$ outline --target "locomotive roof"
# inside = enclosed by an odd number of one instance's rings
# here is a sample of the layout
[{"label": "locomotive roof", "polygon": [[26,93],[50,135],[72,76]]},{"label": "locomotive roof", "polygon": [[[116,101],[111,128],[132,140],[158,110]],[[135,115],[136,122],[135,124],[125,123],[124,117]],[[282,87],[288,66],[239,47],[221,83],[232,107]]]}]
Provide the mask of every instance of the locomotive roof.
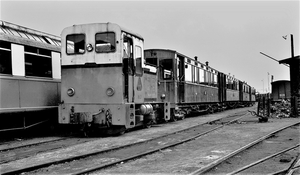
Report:
[{"label": "locomotive roof", "polygon": [[108,22],[106,23],[96,23],[80,24],[75,25],[77,24],[75,24],[72,26],[67,27],[63,30],[67,30],[72,28],[76,26],[96,26],[107,25],[109,28],[109,26],[113,28],[119,28],[120,30],[130,34],[142,40],[144,40],[142,36],[139,34],[131,31],[125,28],[120,26],[120,25],[113,23]]},{"label": "locomotive roof", "polygon": [[43,32],[25,27],[8,22],[0,20],[0,35],[5,36],[11,36],[16,37],[21,39],[30,40],[36,42],[42,43],[50,45],[57,47],[60,47],[61,45],[61,40],[59,36],[57,36]]}]

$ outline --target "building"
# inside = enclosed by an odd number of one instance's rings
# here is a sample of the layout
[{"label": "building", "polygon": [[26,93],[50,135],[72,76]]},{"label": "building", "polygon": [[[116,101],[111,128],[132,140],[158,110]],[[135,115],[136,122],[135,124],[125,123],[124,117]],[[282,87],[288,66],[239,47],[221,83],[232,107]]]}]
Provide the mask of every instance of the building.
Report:
[{"label": "building", "polygon": [[290,81],[286,80],[282,80],[278,81],[275,81],[271,83],[272,87],[272,91],[271,95],[272,101],[281,101],[283,99],[289,99],[291,98],[291,94]]},{"label": "building", "polygon": [[293,56],[290,58],[289,58],[279,61],[279,64],[289,64],[290,66],[290,80],[291,98],[292,116],[299,117],[300,113],[300,59],[299,55],[297,56]]}]

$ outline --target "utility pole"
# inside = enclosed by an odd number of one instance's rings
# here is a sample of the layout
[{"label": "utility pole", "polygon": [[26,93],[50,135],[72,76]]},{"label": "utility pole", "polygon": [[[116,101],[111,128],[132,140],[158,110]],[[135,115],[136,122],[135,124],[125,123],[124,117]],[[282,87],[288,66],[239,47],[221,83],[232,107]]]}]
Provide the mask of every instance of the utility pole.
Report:
[{"label": "utility pole", "polygon": [[263,92],[264,94],[264,80],[262,80],[263,84],[262,94]]},{"label": "utility pole", "polygon": [[291,58],[295,57],[294,56],[294,49],[293,38],[293,34],[290,34],[291,38]]},{"label": "utility pole", "polygon": [[[295,88],[297,85],[293,85],[296,84],[297,84],[296,82],[291,82],[293,81],[291,80],[295,78],[292,78],[292,72],[293,72],[291,68],[290,67],[290,72],[291,88],[291,108],[292,116],[296,116],[298,112],[297,111],[297,94],[299,95],[297,91],[297,88]],[[291,57],[293,60],[294,56],[294,49],[293,36],[294,35],[290,34],[291,38]],[[299,87],[299,81],[298,79],[298,89]]]},{"label": "utility pole", "polygon": [[268,84],[268,94],[270,92],[269,83],[269,72],[267,72]]},{"label": "utility pole", "polygon": [[[299,116],[298,112],[298,98],[300,102],[300,62],[299,56],[295,57],[294,54],[294,49],[293,36],[294,35],[290,34],[291,40],[291,58],[279,61],[279,64],[289,64],[290,66],[290,81],[291,91],[290,89],[291,95],[291,116],[295,116],[295,117]],[[285,37],[284,39],[286,39]]]}]

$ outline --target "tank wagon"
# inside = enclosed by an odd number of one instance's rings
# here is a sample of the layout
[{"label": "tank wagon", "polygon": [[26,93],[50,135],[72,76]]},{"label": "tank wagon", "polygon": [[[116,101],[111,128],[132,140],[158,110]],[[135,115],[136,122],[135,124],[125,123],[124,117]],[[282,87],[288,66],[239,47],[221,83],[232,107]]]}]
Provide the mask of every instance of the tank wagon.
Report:
[{"label": "tank wagon", "polygon": [[196,59],[192,59],[174,50],[154,49],[144,50],[144,39],[138,34],[112,23],[96,23],[90,24],[74,25],[63,30],[61,35],[62,45],[61,51],[62,61],[61,103],[59,107],[59,123],[76,125],[81,126],[83,130],[96,129],[103,129],[109,134],[122,134],[128,129],[140,126],[149,126],[156,122],[181,119],[191,112],[212,112],[231,107],[250,105],[255,102],[255,90],[246,83],[216,70],[206,64],[201,63]]},{"label": "tank wagon", "polygon": [[19,129],[25,129],[51,119],[57,122],[58,104],[60,101],[60,37],[55,36],[0,20],[0,94],[0,113],[1,117],[0,132]]}]

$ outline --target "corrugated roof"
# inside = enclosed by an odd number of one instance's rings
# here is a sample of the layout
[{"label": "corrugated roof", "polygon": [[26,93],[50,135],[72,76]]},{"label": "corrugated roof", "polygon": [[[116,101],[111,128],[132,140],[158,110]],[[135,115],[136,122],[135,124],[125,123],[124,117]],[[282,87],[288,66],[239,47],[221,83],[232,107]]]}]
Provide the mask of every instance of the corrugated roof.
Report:
[{"label": "corrugated roof", "polygon": [[0,33],[2,33],[6,35],[12,35],[14,36],[23,38],[39,42],[46,44],[49,44],[54,46],[61,47],[61,38],[57,36],[49,34],[39,31],[21,26],[15,24],[0,20]]}]

